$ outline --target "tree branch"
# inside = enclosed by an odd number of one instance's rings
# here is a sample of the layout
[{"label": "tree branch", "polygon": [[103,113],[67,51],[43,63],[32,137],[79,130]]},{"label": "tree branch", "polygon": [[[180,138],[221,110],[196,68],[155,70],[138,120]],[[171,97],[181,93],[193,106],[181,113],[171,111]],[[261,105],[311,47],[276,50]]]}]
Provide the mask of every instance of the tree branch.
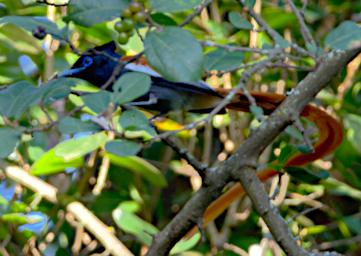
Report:
[{"label": "tree branch", "polygon": [[333,51],[325,55],[319,63],[321,63],[315,71],[309,73],[296,87],[283,103],[260,126],[242,145],[235,154],[215,168],[208,169],[202,188],[196,192],[194,196],[188,201],[184,207],[162,231],[155,236],[147,255],[167,255],[170,250],[178,240],[182,238],[195,224],[199,224],[204,211],[211,202],[221,194],[223,189],[228,182],[236,180],[240,180],[257,211],[265,221],[271,232],[284,251],[289,255],[308,255],[302,248],[298,246],[291,234],[286,223],[279,214],[277,209],[271,204],[263,185],[256,175],[255,168],[257,159],[264,148],[272,142],[285,127],[291,123],[293,118],[301,112],[307,103],[311,101],[318,92],[327,85],[327,84],[361,49],[342,51]]}]

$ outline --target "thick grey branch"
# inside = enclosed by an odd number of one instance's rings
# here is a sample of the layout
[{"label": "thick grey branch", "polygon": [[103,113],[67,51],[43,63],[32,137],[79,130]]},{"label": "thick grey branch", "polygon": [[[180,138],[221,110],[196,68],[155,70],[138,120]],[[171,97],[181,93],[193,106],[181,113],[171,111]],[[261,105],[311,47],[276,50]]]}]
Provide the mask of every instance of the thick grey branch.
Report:
[{"label": "thick grey branch", "polygon": [[147,255],[167,255],[176,242],[184,236],[188,230],[196,224],[200,224],[203,212],[212,201],[221,194],[222,190],[227,183],[232,180],[240,180],[246,191],[250,197],[257,211],[265,221],[276,240],[288,255],[304,255],[308,254],[302,248],[298,246],[288,229],[287,225],[278,212],[277,208],[273,207],[265,191],[261,182],[256,175],[254,167],[259,156],[263,149],[273,141],[284,128],[292,122],[294,115],[298,115],[320,90],[325,87],[328,83],[361,49],[356,50],[342,51],[334,51],[327,54],[320,60],[320,64],[316,70],[308,74],[296,87],[291,94],[272,114],[241,146],[235,154],[215,168],[209,169],[206,175],[203,187],[188,201],[184,207],[172,221],[159,233],[154,238]]}]

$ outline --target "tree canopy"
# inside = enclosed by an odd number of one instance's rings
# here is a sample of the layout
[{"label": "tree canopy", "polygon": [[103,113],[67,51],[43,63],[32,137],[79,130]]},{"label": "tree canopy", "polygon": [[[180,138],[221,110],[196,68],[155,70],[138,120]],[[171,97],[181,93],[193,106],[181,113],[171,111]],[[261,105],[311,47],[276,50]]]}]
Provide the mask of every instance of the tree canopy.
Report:
[{"label": "tree canopy", "polygon": [[[361,2],[331,0],[325,1],[195,0],[1,0],[0,5],[0,255],[252,255],[307,255],[312,251],[320,255],[361,255],[361,250],[361,77]],[[153,117],[159,113],[132,106],[131,102],[150,91],[153,73],[180,86],[187,83],[198,86],[202,80],[223,94],[224,98],[217,107],[204,114],[175,111],[159,118]],[[101,89],[82,79],[56,76],[71,67],[80,56],[89,55],[89,49],[119,63],[113,72],[121,73],[128,63],[148,64],[154,71],[125,73],[119,77],[114,73]],[[223,212],[206,208],[238,181],[246,191]],[[323,137],[326,157],[309,160],[302,166],[288,164],[297,155],[316,155]],[[223,109],[233,103],[239,94],[243,95],[247,113]],[[112,41],[116,43],[115,55],[102,51],[99,47]],[[110,83],[113,90],[104,90]]]}]

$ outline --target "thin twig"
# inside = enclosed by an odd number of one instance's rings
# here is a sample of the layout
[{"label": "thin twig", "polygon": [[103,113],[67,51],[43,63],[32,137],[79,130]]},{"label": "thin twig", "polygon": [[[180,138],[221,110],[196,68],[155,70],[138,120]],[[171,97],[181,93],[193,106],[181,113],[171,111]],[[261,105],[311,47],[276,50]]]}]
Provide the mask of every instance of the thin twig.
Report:
[{"label": "thin twig", "polygon": [[187,149],[183,148],[180,148],[177,144],[172,138],[168,137],[166,137],[162,138],[162,140],[165,144],[172,148],[179,156],[187,161],[198,173],[203,179],[204,177],[208,167],[207,165],[203,164],[196,159],[193,155],[189,153]]},{"label": "thin twig", "polygon": [[202,11],[205,8],[213,1],[211,0],[204,0],[203,3],[198,6],[195,11],[185,18],[179,25],[181,27],[185,26],[186,25],[192,21],[194,17],[198,16]]},{"label": "thin twig", "polygon": [[275,56],[272,56],[271,58],[261,61],[256,65],[249,70],[245,71],[236,87],[229,91],[227,95],[206,117],[197,121],[184,126],[183,128],[167,132],[162,133],[152,138],[149,142],[151,143],[160,139],[162,139],[178,133],[185,130],[189,130],[197,128],[205,124],[210,122],[215,115],[230,103],[237,93],[241,90],[245,95],[250,102],[251,105],[257,105],[255,100],[248,91],[245,86],[246,83],[253,74],[265,68],[269,63]]},{"label": "thin twig", "polygon": [[267,55],[271,53],[275,49],[263,49],[257,48],[245,47],[230,45],[224,45],[220,44],[210,41],[200,41],[201,45],[205,47],[215,47],[223,49],[230,52],[238,51],[243,52],[250,52],[262,54]]},{"label": "thin twig", "polygon": [[24,132],[24,133],[28,133],[30,134],[35,132],[48,130],[55,126],[56,125],[63,119],[67,117],[71,116],[76,113],[80,111],[84,108],[84,104],[73,109],[61,118],[50,123],[44,126],[36,127],[27,128]]},{"label": "thin twig", "polygon": [[[247,11],[254,20],[265,30],[275,43],[277,47],[278,45],[279,40],[284,38],[278,33],[278,32],[268,25],[266,21],[253,10],[252,8],[248,8],[245,0],[239,0],[240,3],[245,7]],[[309,52],[296,44],[297,43],[291,42],[290,46],[297,51],[301,55],[313,57],[313,55]]]},{"label": "thin twig", "polygon": [[316,46],[316,43],[311,34],[309,30],[301,13],[297,8],[294,3],[293,0],[287,0],[292,10],[295,14],[296,16],[301,29],[301,33],[306,43]]}]

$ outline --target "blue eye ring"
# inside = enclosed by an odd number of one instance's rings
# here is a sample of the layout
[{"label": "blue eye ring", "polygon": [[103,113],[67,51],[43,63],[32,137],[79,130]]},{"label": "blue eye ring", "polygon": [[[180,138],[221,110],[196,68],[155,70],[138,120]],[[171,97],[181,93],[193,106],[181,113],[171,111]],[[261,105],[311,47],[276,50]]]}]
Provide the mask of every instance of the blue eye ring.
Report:
[{"label": "blue eye ring", "polygon": [[87,67],[91,66],[93,62],[93,58],[90,56],[84,56],[83,61],[82,59],[82,63],[83,67]]}]

